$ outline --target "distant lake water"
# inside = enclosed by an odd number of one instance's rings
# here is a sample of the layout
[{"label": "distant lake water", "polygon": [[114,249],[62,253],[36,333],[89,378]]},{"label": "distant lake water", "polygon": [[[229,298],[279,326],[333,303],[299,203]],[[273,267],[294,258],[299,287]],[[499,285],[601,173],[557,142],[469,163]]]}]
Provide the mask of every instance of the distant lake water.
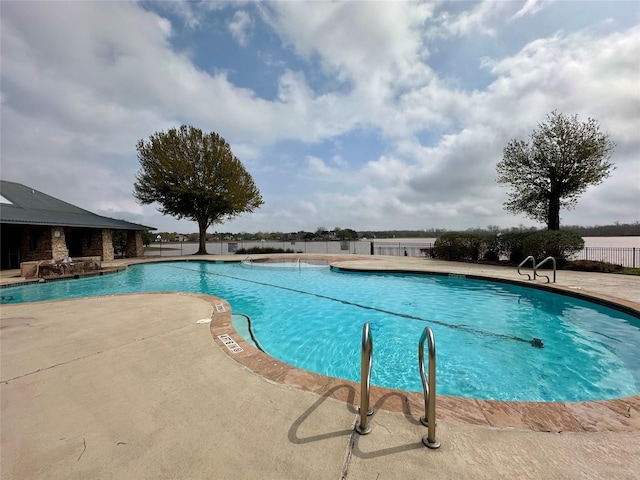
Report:
[{"label": "distant lake water", "polygon": [[619,248],[626,247],[630,248],[635,247],[640,248],[640,236],[622,236],[620,237],[583,237],[585,243],[585,247],[614,247]]}]

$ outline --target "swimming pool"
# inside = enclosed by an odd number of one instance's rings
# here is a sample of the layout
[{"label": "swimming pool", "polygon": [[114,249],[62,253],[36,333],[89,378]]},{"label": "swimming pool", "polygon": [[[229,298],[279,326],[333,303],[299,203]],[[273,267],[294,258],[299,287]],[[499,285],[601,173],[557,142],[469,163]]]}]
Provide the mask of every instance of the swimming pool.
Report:
[{"label": "swimming pool", "polygon": [[[61,281],[3,289],[4,303],[44,300],[143,291],[182,291],[208,293],[226,299],[235,311],[252,318],[254,332],[266,352],[289,364],[326,375],[358,381],[360,369],[360,342],[363,322],[370,322],[374,343],[372,384],[411,391],[422,391],[417,366],[417,342],[425,325],[433,328],[438,350],[438,393],[473,398],[532,401],[570,401],[618,398],[638,394],[640,390],[640,321],[630,315],[582,300],[509,284],[454,277],[416,274],[351,273],[321,268],[247,268],[237,263],[229,264],[190,261],[135,265],[118,274],[70,281]],[[535,348],[531,342],[535,337],[542,340],[545,348]]]}]

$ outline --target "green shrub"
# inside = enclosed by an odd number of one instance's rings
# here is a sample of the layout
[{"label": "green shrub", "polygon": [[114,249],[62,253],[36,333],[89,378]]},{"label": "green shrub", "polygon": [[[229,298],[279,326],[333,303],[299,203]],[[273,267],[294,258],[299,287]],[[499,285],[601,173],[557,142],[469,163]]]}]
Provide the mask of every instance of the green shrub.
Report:
[{"label": "green shrub", "polygon": [[555,258],[558,265],[562,265],[570,258],[584,247],[584,240],[575,232],[566,230],[558,231],[540,230],[542,231],[512,232],[501,234],[490,232],[446,232],[436,239],[433,249],[434,256],[441,259],[457,261],[473,261],[482,260],[496,262],[502,258],[507,257],[511,263],[519,263],[531,254],[538,262],[550,256]]},{"label": "green shrub", "polygon": [[527,256],[531,255],[538,261],[550,256],[555,258],[559,264],[563,264],[576,253],[584,248],[584,241],[578,233],[567,230],[556,231],[544,230],[532,232],[518,232],[508,233],[501,236],[501,252],[506,255],[512,263],[518,263],[525,259]]},{"label": "green shrub", "polygon": [[496,262],[499,261],[503,253],[502,250],[500,236],[498,233],[485,233],[481,234],[482,243],[481,250],[481,259],[492,262]]},{"label": "green shrub", "polygon": [[591,272],[606,273],[612,273],[621,272],[626,269],[620,265],[600,261],[580,260],[573,261],[567,261],[563,268],[567,270]]},{"label": "green shrub", "polygon": [[483,251],[483,242],[481,234],[470,232],[446,232],[437,238],[434,244],[433,251],[434,256],[441,259],[457,261],[466,260],[479,260]]},{"label": "green shrub", "polygon": [[506,256],[511,263],[518,263],[525,259],[531,253],[526,253],[526,249],[525,240],[527,236],[531,234],[531,232],[508,232],[510,233],[505,233],[500,236],[500,249],[502,254]]},{"label": "green shrub", "polygon": [[572,231],[565,230],[559,231],[554,231],[545,230],[532,233],[526,240],[525,244],[537,260],[541,260],[549,256],[554,257],[559,263],[563,263],[584,247],[584,241],[580,235]]}]

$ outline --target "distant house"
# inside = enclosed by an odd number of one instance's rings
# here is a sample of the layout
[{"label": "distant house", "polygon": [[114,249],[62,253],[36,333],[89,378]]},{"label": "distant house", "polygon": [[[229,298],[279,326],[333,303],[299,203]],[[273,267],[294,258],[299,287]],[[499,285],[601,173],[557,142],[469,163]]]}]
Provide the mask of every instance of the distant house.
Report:
[{"label": "distant house", "polygon": [[321,231],[319,237],[320,240],[334,240],[338,237],[335,231],[328,231],[324,230],[326,231]]},{"label": "distant house", "polygon": [[155,228],[97,215],[21,184],[0,180],[0,269],[19,268],[21,262],[53,259],[57,261],[70,257],[78,257],[99,256],[103,261],[114,260],[112,232],[116,230],[127,232],[125,255],[129,257],[139,257],[144,256],[142,232]]}]

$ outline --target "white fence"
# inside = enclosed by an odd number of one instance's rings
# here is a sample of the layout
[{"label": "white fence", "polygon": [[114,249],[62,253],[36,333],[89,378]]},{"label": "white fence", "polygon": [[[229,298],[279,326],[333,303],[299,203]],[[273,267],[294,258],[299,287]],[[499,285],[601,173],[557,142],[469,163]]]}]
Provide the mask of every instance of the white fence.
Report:
[{"label": "white fence", "polygon": [[[271,248],[280,249],[294,253],[339,254],[410,256],[414,257],[429,256],[433,245],[431,241],[419,242],[397,242],[385,240],[377,241],[361,241],[227,241],[207,243],[207,253],[212,254],[232,254],[242,249],[259,248]],[[640,268],[640,247],[586,247],[573,257],[577,260],[590,260],[601,261],[634,268]],[[157,243],[153,242],[154,250],[147,252],[145,256],[172,256],[193,255],[198,249],[198,244],[182,242],[168,243]]]},{"label": "white fence", "polygon": [[[425,256],[423,249],[429,249],[433,246],[431,242],[419,243],[413,242],[364,241],[234,241],[208,242],[206,245],[208,254],[232,254],[242,249],[261,248],[269,248],[280,249],[294,253],[340,254],[418,256]],[[198,244],[182,242],[168,243],[154,243],[150,244],[155,250],[147,252],[146,256],[170,256],[193,255],[198,249]]]}]

